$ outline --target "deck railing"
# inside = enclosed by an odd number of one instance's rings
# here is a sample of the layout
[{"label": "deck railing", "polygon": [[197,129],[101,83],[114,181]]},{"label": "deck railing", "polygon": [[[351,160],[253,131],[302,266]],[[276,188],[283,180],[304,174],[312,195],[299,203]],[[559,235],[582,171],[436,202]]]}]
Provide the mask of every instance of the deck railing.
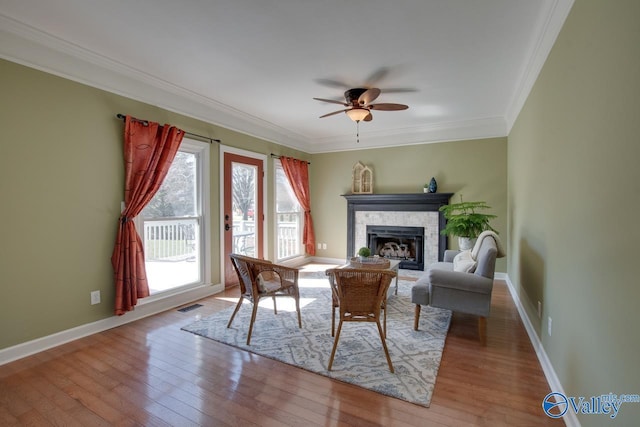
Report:
[{"label": "deck railing", "polygon": [[[187,259],[196,255],[198,228],[197,219],[187,219],[173,220],[145,220],[143,234],[146,261],[174,261]],[[299,224],[296,220],[286,222],[279,222],[276,230],[278,243],[277,248],[277,259],[286,259],[300,254],[301,236]],[[255,221],[234,221],[234,229],[233,252],[255,257]]]},{"label": "deck railing", "polygon": [[187,259],[196,256],[197,241],[198,235],[198,224],[196,219],[183,219],[177,220],[174,219],[170,220],[145,220],[144,225],[143,236],[145,248],[145,261],[174,261]]},{"label": "deck railing", "polygon": [[301,248],[300,239],[301,233],[297,222],[279,222],[277,229],[277,236],[278,240],[277,251],[277,260],[289,258],[293,256],[300,255],[300,246]]}]

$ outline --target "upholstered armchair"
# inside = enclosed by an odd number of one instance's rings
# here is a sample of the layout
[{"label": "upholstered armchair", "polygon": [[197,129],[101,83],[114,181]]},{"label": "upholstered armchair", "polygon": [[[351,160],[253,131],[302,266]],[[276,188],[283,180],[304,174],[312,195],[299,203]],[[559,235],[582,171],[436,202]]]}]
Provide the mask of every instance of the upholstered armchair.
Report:
[{"label": "upholstered armchair", "polygon": [[425,273],[412,288],[412,303],[416,304],[415,308],[414,329],[418,330],[421,305],[429,305],[458,312],[479,316],[479,332],[481,341],[485,342],[486,319],[489,315],[490,310],[496,258],[505,255],[499,237],[492,231],[481,233],[472,251],[445,251],[444,261],[430,265]]}]

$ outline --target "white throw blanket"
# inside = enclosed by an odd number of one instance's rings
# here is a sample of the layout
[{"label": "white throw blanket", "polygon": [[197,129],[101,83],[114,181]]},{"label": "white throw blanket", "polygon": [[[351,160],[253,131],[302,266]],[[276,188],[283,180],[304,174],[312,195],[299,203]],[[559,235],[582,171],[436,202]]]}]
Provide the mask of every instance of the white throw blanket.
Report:
[{"label": "white throw blanket", "polygon": [[473,249],[472,250],[471,255],[474,260],[476,260],[482,243],[484,238],[491,237],[493,238],[496,244],[497,252],[497,257],[501,258],[507,255],[503,247],[500,239],[496,233],[492,231],[488,230],[481,233],[478,237]]}]

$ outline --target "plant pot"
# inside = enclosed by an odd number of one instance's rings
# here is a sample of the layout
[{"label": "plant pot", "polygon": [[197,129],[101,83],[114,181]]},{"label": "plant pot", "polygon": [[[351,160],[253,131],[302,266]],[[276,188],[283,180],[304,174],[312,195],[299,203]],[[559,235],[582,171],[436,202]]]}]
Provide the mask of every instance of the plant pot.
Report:
[{"label": "plant pot", "polygon": [[474,246],[476,242],[477,239],[475,238],[462,237],[458,237],[458,245],[460,250],[471,250]]}]

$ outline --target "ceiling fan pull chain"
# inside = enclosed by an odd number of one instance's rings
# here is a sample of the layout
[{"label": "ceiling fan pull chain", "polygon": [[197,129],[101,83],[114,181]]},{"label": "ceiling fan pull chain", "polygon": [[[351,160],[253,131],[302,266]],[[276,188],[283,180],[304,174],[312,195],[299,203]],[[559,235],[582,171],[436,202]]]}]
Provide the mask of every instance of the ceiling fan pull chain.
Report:
[{"label": "ceiling fan pull chain", "polygon": [[361,121],[357,121],[356,123],[357,127],[357,143],[359,143],[359,122]]}]

